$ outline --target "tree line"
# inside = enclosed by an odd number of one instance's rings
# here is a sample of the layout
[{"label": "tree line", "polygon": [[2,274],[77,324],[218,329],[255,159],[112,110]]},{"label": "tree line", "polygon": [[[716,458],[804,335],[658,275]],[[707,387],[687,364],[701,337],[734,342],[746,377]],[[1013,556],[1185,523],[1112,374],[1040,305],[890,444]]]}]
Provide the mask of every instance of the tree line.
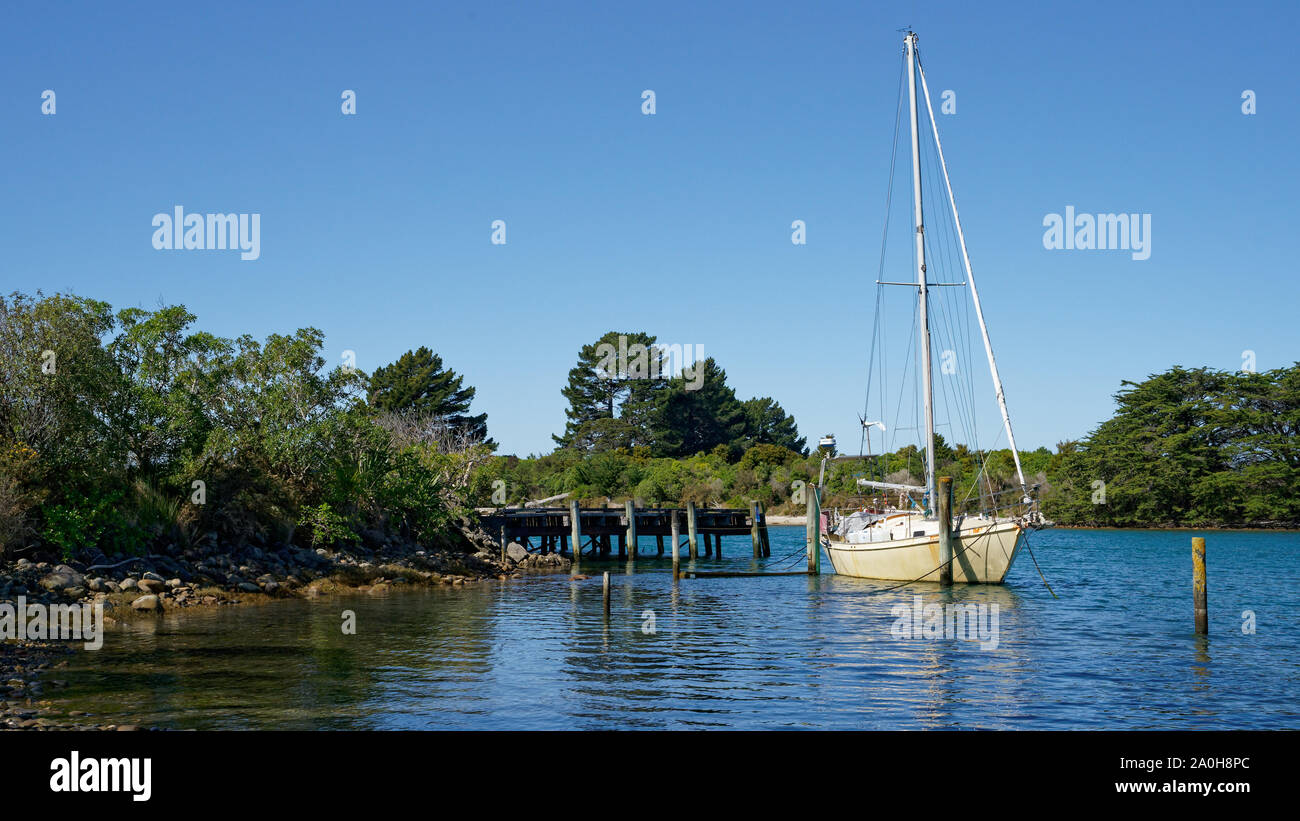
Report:
[{"label": "tree line", "polygon": [[[1300,526],[1300,368],[1300,364],[1259,373],[1176,367],[1138,382],[1122,381],[1114,415],[1082,439],[1058,442],[1054,453],[1044,448],[1019,452],[1027,483],[1034,486],[1044,514],[1061,525],[1132,527]],[[685,502],[742,507],[757,499],[774,511],[798,512],[798,489],[821,479],[821,455],[795,439],[794,421],[769,399],[749,400],[737,414],[734,393],[725,388],[725,373],[710,360],[704,364],[704,381],[713,388],[692,397],[677,377],[666,384],[601,374],[595,344],[583,348],[563,395],[570,401],[566,430],[553,454],[525,459],[504,456],[483,465],[483,473],[503,482],[512,503],[566,493],[595,504],[634,497],[647,505]],[[1019,485],[1009,449],[980,453],[936,436],[936,474],[953,477],[958,509],[976,511],[994,508],[1018,495]],[[910,444],[892,453],[832,461],[826,467],[824,505],[846,507],[869,503],[873,494],[858,483],[865,478],[919,486],[925,473],[924,452]],[[627,334],[648,346],[654,337]]]},{"label": "tree line", "polygon": [[181,305],[115,310],[105,302],[72,295],[14,294],[0,298],[0,551],[51,549],[70,557],[181,550],[214,533],[221,542],[326,546],[384,537],[434,544],[463,541],[455,524],[470,513],[466,494],[473,469],[491,454],[485,415],[469,413],[475,390],[424,347],[369,375],[349,366],[325,367],[323,334],[313,327],[259,339],[246,335],[230,340],[193,328],[196,317]]},{"label": "tree line", "polygon": [[806,440],[799,436],[796,423],[772,397],[741,400],[727,383],[726,371],[711,357],[685,365],[677,374],[668,372],[674,364],[655,336],[646,333],[610,331],[593,343],[583,346],[561,392],[568,403],[564,433],[552,436],[558,447],[588,454],[624,451],[648,457],[682,458],[723,447],[733,463],[754,445],[769,444],[806,454]]},{"label": "tree line", "polygon": [[1148,526],[1298,526],[1300,516],[1300,362],[1288,367],[1262,372],[1227,372],[1204,368],[1174,368],[1137,383],[1124,381],[1115,397],[1118,411],[1082,441],[1062,443],[1054,475],[1055,491],[1045,508],[1054,519],[1073,524],[1125,527]]},{"label": "tree line", "polygon": [[[822,478],[822,453],[809,451],[793,420],[772,397],[739,399],[712,357],[674,373],[648,333],[610,333],[582,348],[561,392],[568,402],[565,427],[551,453],[528,458],[495,455],[485,413],[474,411],[475,388],[424,346],[368,374],[348,366],[327,367],[319,329],[228,339],[194,328],[197,318],[181,305],[115,310],[104,302],[77,296],[14,293],[0,299],[0,551],[52,551],[70,557],[180,550],[214,534],[219,543],[333,546],[385,539],[464,545],[462,526],[473,521],[472,509],[567,494],[590,505],[632,498],[642,503],[744,506],[756,499],[774,511],[800,511],[799,490]],[[1300,523],[1300,363],[1259,374],[1180,368],[1121,385],[1115,414],[1082,439],[1019,454],[1030,482],[1038,486],[1044,514],[1062,524],[1117,526],[1273,526]],[[980,453],[937,437],[937,473],[952,476],[960,509],[981,510],[1018,484],[1009,450]],[[869,498],[860,479],[920,484],[925,454],[910,444],[891,453],[827,463],[824,506],[854,507]],[[607,352],[621,338],[646,360],[612,367]]]}]

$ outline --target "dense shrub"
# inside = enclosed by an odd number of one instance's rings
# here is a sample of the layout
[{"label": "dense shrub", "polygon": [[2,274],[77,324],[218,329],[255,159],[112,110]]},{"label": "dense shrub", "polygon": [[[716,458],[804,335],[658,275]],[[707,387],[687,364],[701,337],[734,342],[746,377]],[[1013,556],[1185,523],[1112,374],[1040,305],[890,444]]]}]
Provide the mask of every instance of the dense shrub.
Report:
[{"label": "dense shrub", "polygon": [[404,538],[434,541],[448,537],[454,521],[466,512],[464,494],[473,470],[490,451],[479,426],[450,429],[434,417],[366,404],[367,376],[353,368],[325,368],[322,333],[311,327],[259,341],[247,335],[231,340],[191,329],[196,318],[181,306],[113,311],[107,304],[74,296],[13,295],[0,300],[0,549],[49,547],[69,559],[80,553],[133,553],[181,549],[214,532],[222,542],[340,544],[357,541],[361,530],[380,529]]}]

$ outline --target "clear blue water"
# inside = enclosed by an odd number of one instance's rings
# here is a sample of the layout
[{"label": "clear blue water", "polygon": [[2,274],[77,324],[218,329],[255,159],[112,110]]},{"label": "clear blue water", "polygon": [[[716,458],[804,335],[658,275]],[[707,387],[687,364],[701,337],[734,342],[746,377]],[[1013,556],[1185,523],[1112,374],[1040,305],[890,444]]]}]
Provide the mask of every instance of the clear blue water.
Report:
[{"label": "clear blue water", "polygon": [[[101,651],[79,653],[59,676],[70,684],[59,696],[59,709],[91,711],[94,721],[186,728],[527,729],[736,728],[913,729],[918,728],[1115,729],[1300,728],[1300,627],[1295,608],[1300,599],[1300,533],[1209,532],[1208,537],[1210,636],[1194,635],[1191,596],[1191,532],[1057,530],[1034,533],[1030,545],[1059,600],[1046,590],[1027,553],[1022,553],[1004,586],[939,588],[925,583],[887,591],[890,584],[830,576],[682,580],[674,589],[667,561],[644,558],[635,564],[583,562],[588,581],[560,575],[371,596],[361,595],[184,613],[113,630]],[[895,638],[893,606],[912,606],[915,594],[924,601],[998,605],[998,647],[954,638]],[[699,561],[698,568],[775,568],[803,543],[802,527],[773,527],[771,560],[754,562],[747,538],[728,539],[723,561]],[[611,618],[603,617],[600,575],[610,569],[613,587]],[[357,635],[344,635],[339,626],[345,608],[356,613]],[[1243,610],[1255,612],[1255,634],[1243,634]],[[654,612],[654,634],[643,632],[649,610]]]}]

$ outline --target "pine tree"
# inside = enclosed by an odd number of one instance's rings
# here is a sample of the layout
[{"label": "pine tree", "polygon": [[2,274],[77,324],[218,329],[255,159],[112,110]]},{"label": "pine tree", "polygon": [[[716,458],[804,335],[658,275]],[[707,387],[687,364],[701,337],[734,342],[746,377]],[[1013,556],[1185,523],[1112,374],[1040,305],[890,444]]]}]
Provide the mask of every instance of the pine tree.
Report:
[{"label": "pine tree", "polygon": [[726,382],[726,373],[712,357],[694,365],[703,370],[697,389],[692,389],[696,382],[680,376],[671,381],[657,403],[651,426],[653,446],[656,455],[674,457],[688,456],[701,451],[710,451],[720,445],[727,447],[736,458],[743,451],[746,420],[744,408]]},{"label": "pine tree", "polygon": [[785,412],[779,403],[768,397],[746,400],[743,404],[746,422],[745,435],[745,448],[758,444],[768,444],[775,445],[807,455],[806,439],[798,436],[795,420]]},{"label": "pine tree", "polygon": [[[649,444],[649,418],[658,394],[667,386],[663,375],[664,355],[655,345],[656,337],[645,333],[609,331],[595,342],[580,348],[577,364],[569,372],[568,385],[560,391],[567,401],[565,433],[551,437],[560,446],[588,450],[597,440],[608,441],[607,436],[594,436],[592,425],[599,420],[622,419],[627,427],[619,426],[621,442],[625,439],[632,445]],[[605,435],[612,429],[607,425],[599,426]]]},{"label": "pine tree", "polygon": [[449,426],[465,432],[477,440],[487,440],[486,414],[469,415],[469,409],[476,392],[475,387],[463,385],[463,377],[443,365],[442,358],[423,346],[414,351],[408,351],[389,365],[376,369],[370,377],[368,401],[373,407],[391,412],[411,411],[440,418]]}]

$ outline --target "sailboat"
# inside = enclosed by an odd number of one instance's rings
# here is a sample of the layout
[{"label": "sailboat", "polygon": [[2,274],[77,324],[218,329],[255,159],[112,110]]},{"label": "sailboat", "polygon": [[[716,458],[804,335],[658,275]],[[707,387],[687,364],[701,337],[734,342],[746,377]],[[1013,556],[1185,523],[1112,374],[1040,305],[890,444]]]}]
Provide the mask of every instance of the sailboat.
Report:
[{"label": "sailboat", "polygon": [[[1027,531],[1042,524],[1016,448],[1006,401],[960,223],[925,76],[917,54],[917,35],[909,30],[904,40],[910,115],[916,275],[915,283],[877,283],[915,288],[917,296],[920,391],[924,406],[925,486],[859,479],[859,484],[884,492],[886,500],[896,493],[898,505],[876,505],[842,516],[831,516],[823,542],[836,573],[861,578],[905,581],[940,581],[945,564],[950,566],[953,583],[1002,583],[1018,555]],[[930,290],[940,285],[966,285],[972,297],[996,397],[1019,484],[1013,504],[1000,508],[995,502],[980,512],[954,515],[950,520],[951,560],[941,560],[939,508],[935,470],[936,445],[931,353]],[[922,171],[918,103],[918,79],[929,121],[966,278],[966,283],[937,283],[928,281],[926,261],[927,238],[922,205]],[[883,424],[862,420],[863,426]]]}]

